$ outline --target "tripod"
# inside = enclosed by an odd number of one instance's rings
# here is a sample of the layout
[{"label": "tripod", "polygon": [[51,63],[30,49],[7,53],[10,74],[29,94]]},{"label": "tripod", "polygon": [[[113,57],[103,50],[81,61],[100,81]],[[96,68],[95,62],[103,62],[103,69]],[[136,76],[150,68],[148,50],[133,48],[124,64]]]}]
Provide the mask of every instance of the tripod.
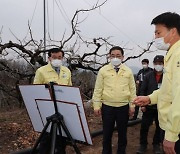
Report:
[{"label": "tripod", "polygon": [[58,111],[58,109],[55,95],[54,88],[54,83],[52,82],[51,81],[49,85],[50,89],[52,98],[54,104],[55,114],[52,115],[46,118],[47,120],[47,122],[44,127],[41,133],[34,146],[32,150],[32,154],[35,154],[36,152],[36,150],[40,142],[45,134],[48,127],[51,123],[51,128],[50,132],[51,138],[51,144],[50,153],[48,154],[53,154],[55,153],[56,143],[57,133],[57,129],[59,132],[59,134],[61,142],[61,149],[62,153],[65,152],[65,148],[66,147],[62,146],[63,142],[63,138],[61,128],[62,127],[75,151],[77,154],[81,154],[76,144],[74,139],[72,137],[68,129],[65,124],[64,120],[63,119],[63,115],[61,115]]}]

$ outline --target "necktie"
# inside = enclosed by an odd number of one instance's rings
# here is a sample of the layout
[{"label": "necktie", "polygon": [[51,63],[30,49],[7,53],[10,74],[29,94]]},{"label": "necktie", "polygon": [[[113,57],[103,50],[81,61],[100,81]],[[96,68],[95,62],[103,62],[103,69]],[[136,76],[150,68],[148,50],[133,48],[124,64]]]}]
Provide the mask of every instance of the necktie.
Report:
[{"label": "necktie", "polygon": [[117,74],[120,68],[116,67],[114,68],[116,72]]},{"label": "necktie", "polygon": [[58,75],[60,73],[60,69],[59,68],[55,68],[55,70],[57,73]]}]

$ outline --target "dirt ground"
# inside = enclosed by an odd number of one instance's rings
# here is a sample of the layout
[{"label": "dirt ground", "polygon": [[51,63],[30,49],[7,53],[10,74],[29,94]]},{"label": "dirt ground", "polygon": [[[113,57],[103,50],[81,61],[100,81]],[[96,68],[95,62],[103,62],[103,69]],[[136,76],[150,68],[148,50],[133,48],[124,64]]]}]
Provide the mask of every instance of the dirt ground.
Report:
[{"label": "dirt ground", "polygon": [[[1,108],[0,113],[0,153],[2,154],[6,154],[17,151],[23,149],[31,148],[35,142],[38,137],[39,134],[33,131],[33,128],[26,111],[25,109],[20,109],[2,110]],[[140,124],[136,124],[138,125],[128,127],[128,137],[127,154],[135,154],[137,149],[139,145],[139,138]],[[92,146],[88,146],[80,144],[78,144],[78,148],[79,148],[82,154],[101,154],[102,148],[102,135],[95,137],[91,140],[93,140],[93,144]],[[100,130],[101,128],[101,118],[94,117],[94,115],[89,112],[88,111],[87,117],[90,130],[90,132],[94,132],[96,130]],[[149,136],[148,138],[149,142],[147,153],[147,154],[151,154],[153,153],[151,144],[154,130],[154,125],[152,125],[150,129]],[[116,153],[117,145],[117,133],[115,130],[113,137],[113,153],[115,154]],[[75,153],[73,148],[69,146],[68,146],[66,150],[67,154],[71,154]]]}]

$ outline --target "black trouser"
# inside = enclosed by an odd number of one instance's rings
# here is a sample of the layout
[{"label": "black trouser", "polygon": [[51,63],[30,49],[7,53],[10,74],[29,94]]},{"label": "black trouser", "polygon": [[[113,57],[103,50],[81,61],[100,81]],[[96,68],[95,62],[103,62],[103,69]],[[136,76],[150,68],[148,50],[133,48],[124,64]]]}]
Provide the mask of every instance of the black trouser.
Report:
[{"label": "black trouser", "polygon": [[147,138],[150,125],[152,125],[153,121],[155,121],[156,127],[153,139],[153,143],[151,144],[155,145],[159,145],[161,141],[160,138],[160,132],[161,130],[159,126],[158,118],[158,114],[157,109],[152,108],[154,109],[152,109],[147,107],[145,112],[143,113],[141,126],[140,133],[140,143],[141,145],[145,145],[145,147],[148,143]]},{"label": "black trouser", "polygon": [[[46,132],[43,137],[40,143],[39,150],[39,154],[49,154],[51,149],[51,137],[50,133]],[[61,141],[61,137],[57,135],[56,140],[55,150],[55,154],[66,154],[65,150],[66,144],[66,140],[63,136]]]},{"label": "black trouser", "polygon": [[[179,140],[177,142],[176,140],[175,146],[175,150],[176,154],[180,154],[180,134],[179,135]],[[161,140],[163,141],[164,140],[165,132],[163,129],[161,132]]]},{"label": "black trouser", "polygon": [[103,129],[103,149],[102,153],[105,154],[112,154],[112,136],[114,127],[116,122],[118,134],[118,145],[117,154],[125,154],[127,143],[127,125],[129,117],[128,114],[129,109],[129,105],[127,105],[120,107],[113,107],[102,104],[102,111]]},{"label": "black trouser", "polygon": [[135,110],[133,118],[134,119],[136,120],[139,112],[139,106],[135,106]]}]

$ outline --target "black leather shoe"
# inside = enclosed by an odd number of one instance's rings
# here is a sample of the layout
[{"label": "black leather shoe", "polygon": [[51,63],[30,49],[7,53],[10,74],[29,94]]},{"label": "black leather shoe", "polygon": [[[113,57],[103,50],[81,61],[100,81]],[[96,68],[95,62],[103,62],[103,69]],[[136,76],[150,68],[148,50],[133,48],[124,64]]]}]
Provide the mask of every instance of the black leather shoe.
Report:
[{"label": "black leather shoe", "polygon": [[146,152],[147,148],[147,146],[145,145],[140,145],[140,146],[136,152],[136,154],[144,154]]},{"label": "black leather shoe", "polygon": [[160,145],[153,145],[153,148],[154,154],[162,154],[163,152],[161,148],[160,149]]}]

